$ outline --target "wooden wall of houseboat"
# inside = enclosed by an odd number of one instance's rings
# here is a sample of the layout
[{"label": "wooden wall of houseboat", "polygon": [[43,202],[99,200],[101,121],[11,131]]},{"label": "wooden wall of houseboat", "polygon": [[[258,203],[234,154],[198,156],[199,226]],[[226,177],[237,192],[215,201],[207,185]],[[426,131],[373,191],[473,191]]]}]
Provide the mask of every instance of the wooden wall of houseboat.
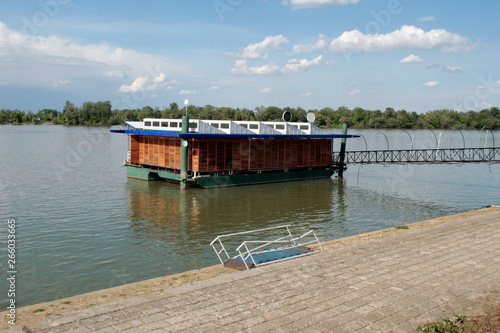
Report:
[{"label": "wooden wall of houseboat", "polygon": [[[188,171],[205,172],[274,169],[331,166],[332,158],[332,141],[328,139],[223,139],[192,139],[189,144]],[[132,135],[130,138],[131,164],[140,164],[180,170],[181,160],[181,139],[165,137]]]},{"label": "wooden wall of houseboat", "polygon": [[[155,166],[172,169],[176,169],[180,170],[181,166],[181,139],[177,138],[150,136],[145,136],[133,135],[130,137],[131,163],[134,164],[141,164]],[[190,157],[187,163],[190,164]]]},{"label": "wooden wall of houseboat", "polygon": [[215,140],[205,139],[196,139],[192,144],[192,169],[190,170],[201,172],[249,170],[276,169],[308,167],[331,166],[332,158],[332,141],[329,139],[255,139],[251,140],[245,139],[240,140],[228,139],[219,139]]}]

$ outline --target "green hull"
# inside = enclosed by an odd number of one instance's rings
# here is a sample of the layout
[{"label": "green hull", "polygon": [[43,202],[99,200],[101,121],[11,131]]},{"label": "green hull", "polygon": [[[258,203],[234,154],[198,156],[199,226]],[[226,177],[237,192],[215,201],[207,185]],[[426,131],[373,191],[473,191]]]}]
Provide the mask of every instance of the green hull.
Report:
[{"label": "green hull", "polygon": [[[244,174],[236,175],[229,175],[211,176],[197,177],[193,179],[188,178],[188,186],[192,187],[213,188],[220,187],[237,186],[268,183],[324,178],[330,178],[334,173],[333,168],[324,168],[326,169],[302,170],[290,170],[287,172],[282,171]],[[158,171],[145,168],[140,168],[127,165],[127,177],[151,181],[156,180],[162,180],[179,183],[180,181],[180,174],[163,171]]]},{"label": "green hull", "polygon": [[136,179],[147,180],[147,181],[162,180],[177,182],[180,182],[180,174],[171,173],[171,172],[152,170],[148,168],[143,168],[132,166],[126,165],[127,169],[127,177]]},{"label": "green hull", "polygon": [[273,172],[257,174],[253,173],[252,174],[232,175],[201,177],[195,179],[196,185],[205,188],[209,188],[246,185],[269,183],[289,181],[294,181],[310,179],[324,178],[328,178],[332,176],[334,172],[333,169],[323,169],[321,170],[291,171],[287,172]]}]

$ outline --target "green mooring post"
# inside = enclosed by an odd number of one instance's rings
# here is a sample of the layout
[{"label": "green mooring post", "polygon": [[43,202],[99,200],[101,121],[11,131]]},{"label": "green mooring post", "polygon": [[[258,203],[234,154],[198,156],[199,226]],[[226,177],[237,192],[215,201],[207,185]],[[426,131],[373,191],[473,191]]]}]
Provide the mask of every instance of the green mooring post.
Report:
[{"label": "green mooring post", "polygon": [[[182,190],[186,189],[187,185],[187,181],[188,149],[188,140],[182,137],[181,142],[181,168],[180,179],[181,177],[180,185],[180,189]],[[189,131],[189,118],[187,115],[182,117],[182,133],[188,133]]]},{"label": "green mooring post", "polygon": [[[339,158],[339,166],[338,174],[340,178],[343,178],[343,174],[345,165],[346,142],[346,138],[342,138],[341,141],[340,151]],[[343,135],[347,135],[347,133],[348,129],[347,124],[343,124],[342,129],[342,133]]]}]

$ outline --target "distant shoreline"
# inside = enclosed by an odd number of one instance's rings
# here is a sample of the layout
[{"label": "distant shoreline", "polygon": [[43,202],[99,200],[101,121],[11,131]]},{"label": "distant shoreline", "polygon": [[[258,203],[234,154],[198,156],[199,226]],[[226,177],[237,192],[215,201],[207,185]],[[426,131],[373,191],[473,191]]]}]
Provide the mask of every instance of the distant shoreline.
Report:
[{"label": "distant shoreline", "polygon": [[500,130],[500,108],[492,107],[478,111],[458,111],[450,109],[429,110],[425,113],[418,113],[414,111],[398,110],[388,107],[383,110],[370,110],[357,107],[350,109],[342,105],[336,109],[329,107],[318,109],[306,110],[301,107],[293,107],[259,106],[253,110],[245,108],[215,107],[210,105],[200,106],[190,105],[182,108],[176,103],[171,103],[169,107],[162,108],[146,106],[142,108],[130,109],[114,109],[110,101],[86,102],[79,106],[67,101],[62,111],[54,109],[44,109],[35,114],[31,111],[0,109],[0,125],[8,122],[21,123],[27,123],[53,121],[57,124],[93,126],[105,126],[118,125],[127,120],[138,121],[148,118],[179,119],[187,112],[192,119],[256,121],[281,121],[284,112],[288,112],[291,116],[290,122],[306,122],[308,113],[313,113],[315,117],[314,125],[325,128],[341,128],[343,124],[347,124],[349,128],[364,129],[398,129],[402,130],[423,129],[436,130],[440,129],[479,130],[483,129]]}]

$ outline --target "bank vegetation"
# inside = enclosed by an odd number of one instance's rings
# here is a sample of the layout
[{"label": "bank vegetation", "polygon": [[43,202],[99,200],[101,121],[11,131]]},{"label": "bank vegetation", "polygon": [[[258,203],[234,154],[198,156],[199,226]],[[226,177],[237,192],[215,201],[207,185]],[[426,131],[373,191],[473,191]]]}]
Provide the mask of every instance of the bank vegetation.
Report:
[{"label": "bank vegetation", "polygon": [[[306,110],[300,107],[294,108],[289,107],[281,108],[273,106],[260,106],[252,110],[244,108],[217,107],[209,105],[203,106],[188,105],[187,109],[189,116],[194,119],[217,120],[241,120],[280,121],[284,111],[292,113],[292,121],[299,122],[305,122],[307,113],[312,111],[316,116],[315,125],[330,128],[340,128],[345,122],[350,128],[371,129],[473,129],[478,130],[485,129],[496,130],[500,129],[500,108],[493,107],[479,111],[468,111],[462,112],[446,109],[434,110],[423,113],[411,112],[404,110],[398,110],[388,107],[384,110],[368,110],[357,107],[353,109],[343,106],[334,109],[329,107],[318,110]],[[145,118],[181,118],[187,108],[182,108],[176,103],[171,103],[169,107],[162,108],[146,106],[142,108],[114,110],[110,101],[86,102],[79,107],[67,101],[62,111],[51,109],[43,109],[38,112],[0,109],[0,124],[35,124],[46,123],[70,125],[88,125],[107,126],[121,124],[123,120],[139,121]]]}]

